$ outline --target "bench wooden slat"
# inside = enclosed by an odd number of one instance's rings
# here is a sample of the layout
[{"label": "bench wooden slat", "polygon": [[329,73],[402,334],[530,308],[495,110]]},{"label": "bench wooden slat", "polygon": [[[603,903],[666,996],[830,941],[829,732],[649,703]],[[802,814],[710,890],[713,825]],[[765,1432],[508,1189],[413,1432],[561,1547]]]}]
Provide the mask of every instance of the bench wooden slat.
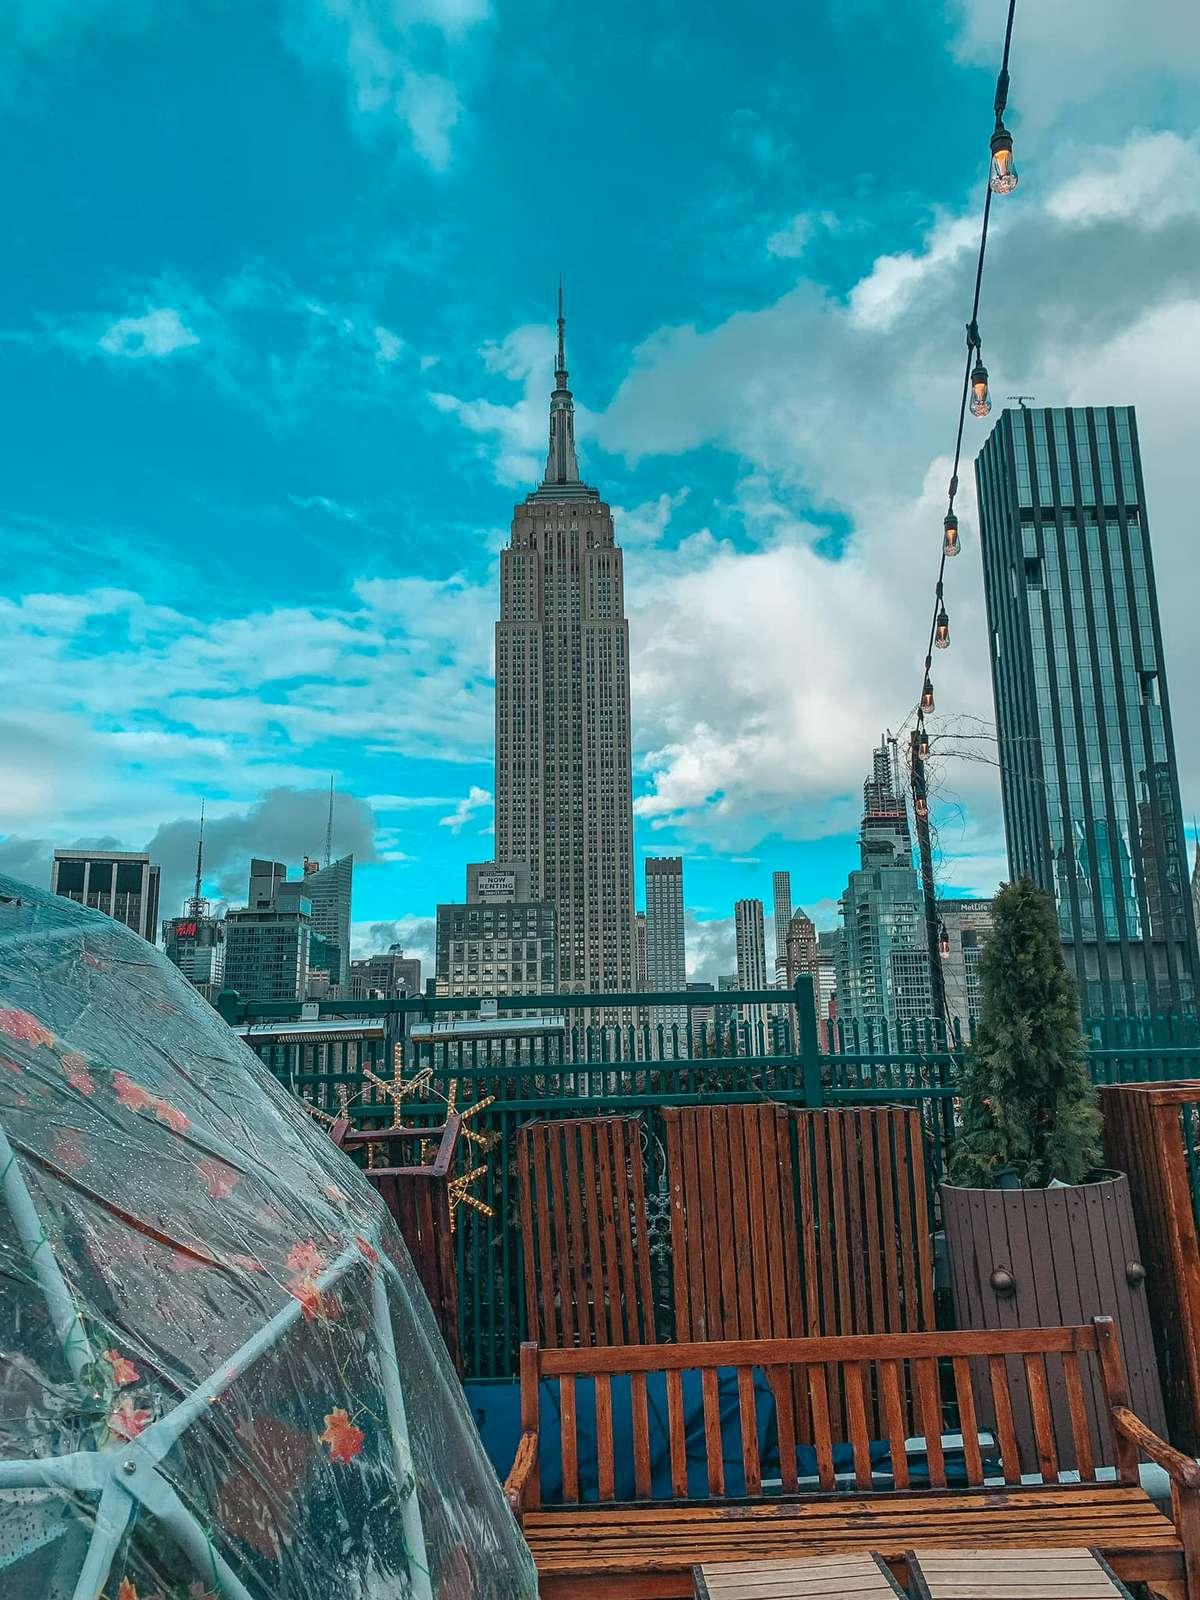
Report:
[{"label": "bench wooden slat", "polygon": [[1003,1474],[1007,1484],[1020,1483],[1021,1474],[1019,1454],[1008,1382],[1007,1367],[1003,1355],[991,1355],[988,1360],[988,1366],[992,1404],[996,1421],[996,1432],[1000,1448]]},{"label": "bench wooden slat", "polygon": [[870,1454],[870,1436],[867,1419],[867,1403],[863,1363],[849,1362],[844,1366],[843,1375],[845,1390],[846,1414],[853,1455],[856,1487],[870,1489],[872,1485],[872,1470]]},{"label": "bench wooden slat", "polygon": [[1084,1481],[1095,1480],[1095,1467],[1078,1354],[1070,1353],[1062,1356],[1064,1382],[1067,1396],[1077,1470]]},{"label": "bench wooden slat", "polygon": [[1024,1363],[1039,1469],[1044,1481],[1058,1482],[1058,1463],[1054,1443],[1054,1430],[1044,1356],[1036,1354],[1025,1354]]},{"label": "bench wooden slat", "polygon": [[741,1366],[737,1372],[739,1412],[746,1494],[756,1496],[762,1493],[762,1480],[757,1425],[757,1413],[753,1370]]},{"label": "bench wooden slat", "polygon": [[952,1367],[956,1400],[963,1446],[967,1483],[976,1486],[983,1484],[983,1469],[972,1377],[969,1363],[965,1357],[955,1356],[952,1360]]},{"label": "bench wooden slat", "polygon": [[902,1401],[901,1364],[894,1360],[883,1360],[878,1365],[893,1482],[896,1489],[906,1489],[910,1484],[905,1444],[907,1432]]},{"label": "bench wooden slat", "polygon": [[600,1501],[615,1501],[615,1474],[611,1375],[601,1374],[595,1378],[595,1400],[596,1422],[598,1488]]},{"label": "bench wooden slat", "polygon": [[922,1429],[924,1436],[927,1467],[930,1485],[935,1488],[944,1488],[946,1484],[945,1464],[942,1442],[942,1414],[937,1363],[932,1359],[921,1358],[912,1363],[915,1368],[920,1399]]},{"label": "bench wooden slat", "polygon": [[635,1491],[639,1499],[649,1499],[651,1494],[651,1467],[649,1429],[649,1414],[645,1373],[635,1373],[630,1376]]},{"label": "bench wooden slat", "polygon": [[871,1597],[886,1597],[891,1600],[904,1594],[877,1555],[869,1554],[729,1563],[707,1563],[694,1569],[695,1600],[807,1600],[816,1596],[823,1600],[867,1600]]},{"label": "bench wooden slat", "polygon": [[565,1374],[560,1380],[560,1427],[564,1501],[578,1502],[579,1498],[575,1378]]},{"label": "bench wooden slat", "polygon": [[724,1453],[720,1413],[718,1378],[716,1370],[712,1368],[704,1368],[701,1376],[707,1479],[709,1494],[720,1497],[724,1494]]},{"label": "bench wooden slat", "polygon": [[795,1389],[791,1367],[772,1368],[770,1376],[776,1406],[777,1432],[782,1486],[786,1493],[795,1493],[798,1489],[798,1474],[796,1454],[797,1442],[793,1406]]},{"label": "bench wooden slat", "polygon": [[688,1494],[687,1456],[682,1387],[682,1373],[678,1370],[668,1370],[666,1379],[667,1389],[669,1445],[671,1464],[672,1490],[675,1496],[686,1499]]}]

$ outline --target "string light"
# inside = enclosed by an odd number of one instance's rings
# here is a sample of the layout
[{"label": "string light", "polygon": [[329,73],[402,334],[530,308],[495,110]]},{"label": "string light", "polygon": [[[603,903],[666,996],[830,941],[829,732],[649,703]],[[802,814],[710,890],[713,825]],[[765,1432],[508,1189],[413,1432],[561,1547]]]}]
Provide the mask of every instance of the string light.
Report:
[{"label": "string light", "polygon": [[933,650],[950,647],[949,619],[942,592],[947,561],[957,556],[960,549],[959,520],[955,509],[966,413],[982,418],[991,412],[988,371],[982,359],[982,342],[978,320],[992,198],[1012,194],[1018,181],[1013,152],[1013,139],[1004,122],[1009,86],[1008,68],[1016,0],[1009,0],[1002,57],[993,104],[995,120],[990,142],[990,158],[984,200],[971,313],[966,326],[966,348],[955,445],[928,643],[924,660],[924,678],[910,742],[911,783],[919,849],[931,978],[936,1014],[945,1015],[945,987],[939,959],[949,956],[949,936],[938,914],[934,887],[925,765],[931,746],[924,719],[936,709],[931,671]]},{"label": "string light", "polygon": [[988,372],[982,361],[981,356],[978,356],[971,374],[971,390],[970,409],[973,415],[980,419],[991,412],[991,402],[988,384]]},{"label": "string light", "polygon": [[990,143],[992,158],[989,185],[991,192],[1001,196],[1010,194],[1017,187],[1018,177],[1013,159],[1013,142],[1011,134],[1000,121]]}]

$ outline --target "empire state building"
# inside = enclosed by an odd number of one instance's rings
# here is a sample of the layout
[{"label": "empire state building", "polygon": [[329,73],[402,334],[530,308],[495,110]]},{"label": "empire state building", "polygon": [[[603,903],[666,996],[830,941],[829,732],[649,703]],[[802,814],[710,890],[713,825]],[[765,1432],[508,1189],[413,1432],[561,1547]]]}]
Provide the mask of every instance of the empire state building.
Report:
[{"label": "empire state building", "polygon": [[555,387],[550,400],[548,460],[543,482],[514,509],[510,542],[500,556],[501,595],[496,637],[496,859],[530,865],[532,896],[554,902],[558,923],[560,988],[574,992],[616,992],[632,990],[633,859],[628,625],[623,611],[623,554],[616,544],[612,512],[596,490],[580,481],[575,449],[573,397],[568,387],[560,287]]}]

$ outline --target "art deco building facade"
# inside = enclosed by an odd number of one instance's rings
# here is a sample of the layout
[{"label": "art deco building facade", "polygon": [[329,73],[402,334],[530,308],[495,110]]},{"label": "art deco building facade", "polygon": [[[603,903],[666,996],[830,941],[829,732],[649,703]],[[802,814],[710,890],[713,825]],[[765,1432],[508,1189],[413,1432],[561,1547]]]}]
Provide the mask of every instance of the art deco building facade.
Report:
[{"label": "art deco building facade", "polygon": [[597,490],[581,483],[575,453],[573,399],[567,384],[560,295],[556,384],[550,403],[550,446],[544,481],[514,512],[509,546],[502,551],[500,616],[496,631],[496,847],[499,860],[529,864],[531,900],[552,902],[557,918],[559,986],[566,992],[628,992],[634,987],[632,810],[628,627],[624,612],[622,552],[616,544],[612,513]]},{"label": "art deco building facade", "polygon": [[1006,409],[975,462],[1008,854],[1013,877],[1026,874],[1055,896],[1064,948],[1077,976],[1084,1012],[1195,1008],[1198,961],[1164,658],[1134,410],[1120,407]]}]

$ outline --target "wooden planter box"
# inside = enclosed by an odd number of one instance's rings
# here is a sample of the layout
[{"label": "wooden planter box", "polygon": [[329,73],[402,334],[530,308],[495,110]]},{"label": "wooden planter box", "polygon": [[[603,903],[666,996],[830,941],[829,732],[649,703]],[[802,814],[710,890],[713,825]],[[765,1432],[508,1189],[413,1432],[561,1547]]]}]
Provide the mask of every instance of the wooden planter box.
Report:
[{"label": "wooden planter box", "polygon": [[[1120,1173],[1090,1183],[1047,1189],[971,1189],[942,1184],[942,1209],[958,1328],[1029,1328],[1088,1322],[1096,1314],[1114,1318],[1127,1373],[1131,1406],[1158,1433],[1164,1433],[1164,1410],[1128,1180]],[[1008,1360],[1009,1378],[1023,1472],[1038,1471],[1028,1374],[1022,1361]],[[1085,1397],[1097,1437],[1104,1441],[1106,1463],[1112,1464],[1111,1445],[1099,1386],[1092,1380],[1085,1385]],[[1047,1363],[1046,1380],[1057,1427],[1070,1415],[1063,1373]]]},{"label": "wooden planter box", "polygon": [[349,1154],[372,1145],[383,1145],[390,1154],[415,1145],[419,1155],[424,1144],[437,1139],[436,1156],[431,1164],[363,1167],[362,1174],[381,1196],[399,1227],[457,1373],[461,1375],[462,1365],[458,1320],[458,1293],[455,1256],[450,1221],[449,1182],[454,1170],[454,1157],[462,1119],[451,1112],[442,1126],[409,1128],[400,1126],[377,1130],[353,1131],[347,1118],[340,1118],[329,1130],[335,1144]]}]

